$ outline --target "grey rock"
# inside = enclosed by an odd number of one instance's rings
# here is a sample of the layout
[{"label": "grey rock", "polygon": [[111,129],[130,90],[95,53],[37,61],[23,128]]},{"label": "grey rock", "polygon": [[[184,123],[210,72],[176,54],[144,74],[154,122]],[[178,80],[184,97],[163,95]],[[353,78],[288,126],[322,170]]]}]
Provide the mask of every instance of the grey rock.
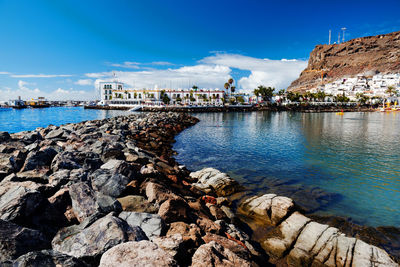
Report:
[{"label": "grey rock", "polygon": [[44,199],[40,193],[35,190],[29,189],[16,183],[8,183],[7,186],[0,187],[0,219],[8,221],[24,221],[24,219],[32,215],[43,203]]},{"label": "grey rock", "polygon": [[102,194],[108,195],[113,197],[117,197],[121,195],[121,193],[125,190],[126,186],[131,180],[127,177],[118,173],[114,173],[109,170],[103,169],[99,169],[90,175],[93,188],[98,191],[104,193]]},{"label": "grey rock", "polygon": [[69,169],[67,170],[83,168],[82,167],[76,160],[75,157],[75,153],[68,151],[57,154],[57,155],[53,160],[51,164],[51,168],[53,172],[55,172],[61,169]]},{"label": "grey rock", "polygon": [[5,142],[10,140],[11,138],[10,134],[7,132],[3,132],[5,131],[1,132],[0,133],[0,142]]},{"label": "grey rock", "polygon": [[64,254],[51,250],[42,250],[40,251],[34,251],[23,255],[16,259],[13,263],[13,267],[36,267],[53,266],[58,267],[56,266],[71,267],[82,267],[89,266],[84,262],[74,257]]},{"label": "grey rock", "polygon": [[100,263],[100,267],[112,267],[117,266],[121,267],[140,266],[158,266],[162,267],[173,266],[177,266],[176,262],[171,255],[160,248],[155,244],[151,242],[147,241],[142,241],[138,242],[129,242],[121,244],[112,248],[102,255]]},{"label": "grey rock", "polygon": [[95,192],[96,201],[98,205],[101,212],[105,213],[116,212],[120,212],[122,211],[122,207],[119,201],[118,201],[113,197],[106,195],[105,195],[100,192]]},{"label": "grey rock", "polygon": [[59,231],[52,241],[53,250],[88,261],[96,261],[97,258],[106,251],[116,245],[129,241],[138,241],[147,239],[147,237],[139,227],[132,228],[124,221],[114,216],[108,215],[96,221],[89,226],[78,232],[65,235],[65,233],[69,229],[63,229]]},{"label": "grey rock", "polygon": [[13,223],[2,220],[0,220],[0,262],[3,261],[13,260],[22,255],[30,251],[35,250],[45,249],[50,247],[50,241],[46,239],[44,235],[39,231],[19,226]]},{"label": "grey rock", "polygon": [[69,193],[71,197],[73,211],[78,221],[82,222],[86,218],[98,212],[100,207],[96,201],[95,194],[88,184],[83,182],[79,182],[69,186]]},{"label": "grey rock", "polygon": [[63,136],[64,132],[64,130],[60,128],[58,129],[56,129],[49,132],[45,137],[47,139],[59,138]]},{"label": "grey rock", "polygon": [[144,213],[134,212],[128,212],[124,211],[120,213],[119,218],[123,219],[124,220],[132,227],[139,226],[146,234],[149,238],[155,237],[156,236],[160,236],[164,228],[164,223],[160,216],[155,214]]},{"label": "grey rock", "polygon": [[32,151],[28,154],[24,165],[21,171],[25,171],[37,169],[43,167],[50,166],[51,163],[53,159],[57,154],[56,150],[50,147],[37,151]]}]

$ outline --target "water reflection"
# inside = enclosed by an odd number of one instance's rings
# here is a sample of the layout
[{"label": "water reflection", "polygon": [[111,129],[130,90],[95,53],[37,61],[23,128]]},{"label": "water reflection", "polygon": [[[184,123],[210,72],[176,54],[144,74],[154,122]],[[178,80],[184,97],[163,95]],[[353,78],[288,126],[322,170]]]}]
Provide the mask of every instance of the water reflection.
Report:
[{"label": "water reflection", "polygon": [[373,225],[398,225],[400,221],[400,166],[400,159],[398,151],[400,143],[400,118],[394,114],[372,113],[347,113],[343,116],[338,116],[332,113],[288,113],[256,112],[252,113],[229,113],[195,114],[202,121],[195,126],[184,131],[178,138],[174,147],[179,153],[176,159],[194,170],[209,166],[218,168],[229,173],[249,188],[252,193],[274,192],[291,196],[309,211],[321,214],[333,214],[350,217],[358,223]]}]

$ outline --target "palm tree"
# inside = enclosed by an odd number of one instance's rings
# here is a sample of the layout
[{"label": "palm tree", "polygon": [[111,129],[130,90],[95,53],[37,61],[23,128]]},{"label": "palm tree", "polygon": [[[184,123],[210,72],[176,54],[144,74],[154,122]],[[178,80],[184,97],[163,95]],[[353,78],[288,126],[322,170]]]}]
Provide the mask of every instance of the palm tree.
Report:
[{"label": "palm tree", "polygon": [[390,97],[392,97],[395,91],[394,89],[396,89],[392,86],[388,86],[387,91],[386,89],[386,93],[388,93]]}]

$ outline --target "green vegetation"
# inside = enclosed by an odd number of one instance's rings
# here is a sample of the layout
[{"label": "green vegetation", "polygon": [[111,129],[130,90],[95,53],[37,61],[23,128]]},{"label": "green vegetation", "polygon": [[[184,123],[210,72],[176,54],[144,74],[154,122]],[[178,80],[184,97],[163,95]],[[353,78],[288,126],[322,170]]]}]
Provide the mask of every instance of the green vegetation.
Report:
[{"label": "green vegetation", "polygon": [[270,87],[266,87],[261,85],[257,87],[259,88],[254,89],[254,91],[253,91],[256,96],[261,96],[264,101],[270,101],[272,99],[275,88]]}]

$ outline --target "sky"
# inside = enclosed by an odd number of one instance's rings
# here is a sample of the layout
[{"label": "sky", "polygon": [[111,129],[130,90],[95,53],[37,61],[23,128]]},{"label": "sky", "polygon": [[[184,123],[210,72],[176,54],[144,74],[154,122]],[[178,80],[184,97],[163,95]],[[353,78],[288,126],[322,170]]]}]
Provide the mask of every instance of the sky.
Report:
[{"label": "sky", "polygon": [[260,85],[271,86],[280,89],[287,87],[307,65],[307,59],[315,45],[328,43],[328,31],[332,30],[332,39],[336,40],[341,28],[346,26],[345,39],[388,33],[400,30],[400,0],[360,1],[308,1],[216,0],[210,1],[166,0],[127,1],[123,0],[104,1],[48,0],[0,0],[0,100],[15,99],[18,95],[25,99],[44,96],[51,100],[91,100],[99,97],[96,88],[98,82],[113,79],[113,74],[129,87],[142,88],[187,88],[195,85],[206,88],[222,88],[227,79],[233,77],[239,90],[248,92]]}]

